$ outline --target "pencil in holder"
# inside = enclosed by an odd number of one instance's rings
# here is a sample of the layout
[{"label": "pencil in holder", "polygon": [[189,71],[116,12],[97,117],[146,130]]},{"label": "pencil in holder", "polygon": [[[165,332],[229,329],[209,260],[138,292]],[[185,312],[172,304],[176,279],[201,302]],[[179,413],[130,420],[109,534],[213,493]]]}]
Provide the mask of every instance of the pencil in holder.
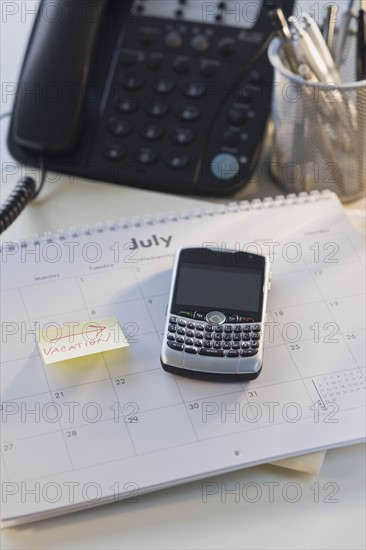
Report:
[{"label": "pencil in holder", "polygon": [[[340,84],[313,82],[291,72],[282,62],[280,39],[274,38],[269,47],[268,55],[274,70],[274,81],[272,111],[274,127],[271,171],[278,184],[290,193],[305,191],[330,189],[335,192],[343,202],[350,202],[362,197],[365,191],[366,175],[366,81],[346,81]],[[340,73],[352,80],[351,61],[348,56],[343,60]]]}]

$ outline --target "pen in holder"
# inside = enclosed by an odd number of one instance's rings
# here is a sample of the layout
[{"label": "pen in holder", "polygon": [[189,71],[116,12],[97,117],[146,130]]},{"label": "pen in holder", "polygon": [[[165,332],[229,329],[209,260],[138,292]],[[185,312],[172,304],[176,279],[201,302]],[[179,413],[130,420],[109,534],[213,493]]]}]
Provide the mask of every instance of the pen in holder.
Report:
[{"label": "pen in holder", "polygon": [[277,182],[288,192],[296,192],[329,189],[335,192],[344,203],[358,199],[364,195],[366,176],[366,80],[355,81],[354,60],[355,48],[349,43],[339,71],[343,79],[342,83],[322,82],[306,77],[306,65],[298,75],[285,66],[281,49],[281,41],[276,37],[269,46],[268,55],[274,69],[274,85],[272,110],[274,126],[274,137],[271,170]]}]

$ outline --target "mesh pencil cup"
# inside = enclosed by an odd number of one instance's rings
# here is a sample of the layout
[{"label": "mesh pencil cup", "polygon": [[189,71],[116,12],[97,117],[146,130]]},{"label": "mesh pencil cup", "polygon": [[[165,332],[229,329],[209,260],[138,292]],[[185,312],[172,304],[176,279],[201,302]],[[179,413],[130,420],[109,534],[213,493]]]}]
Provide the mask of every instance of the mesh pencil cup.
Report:
[{"label": "mesh pencil cup", "polygon": [[343,202],[350,202],[363,196],[365,191],[366,173],[366,80],[351,82],[355,72],[354,52],[351,46],[342,63],[341,71],[342,83],[312,83],[293,73],[282,64],[280,52],[281,41],[276,37],[269,46],[268,55],[274,69],[274,82],[272,112],[274,125],[273,150],[270,170],[280,186],[288,192],[295,192],[330,189],[335,192]]}]

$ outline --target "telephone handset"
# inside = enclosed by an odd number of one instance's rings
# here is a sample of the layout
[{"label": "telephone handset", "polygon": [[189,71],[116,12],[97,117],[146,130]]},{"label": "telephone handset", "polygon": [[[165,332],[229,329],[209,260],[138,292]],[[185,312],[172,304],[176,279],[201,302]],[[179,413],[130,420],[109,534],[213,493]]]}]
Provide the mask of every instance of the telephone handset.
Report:
[{"label": "telephone handset", "polygon": [[270,10],[281,6],[288,15],[293,8],[293,0],[247,0],[220,2],[161,0],[110,1],[68,0],[42,0],[23,64],[8,137],[9,150],[18,161],[38,167],[41,158],[45,169],[87,178],[173,193],[220,195],[233,193],[247,182],[255,166],[264,134],[270,106],[273,72],[265,54],[271,32]]}]

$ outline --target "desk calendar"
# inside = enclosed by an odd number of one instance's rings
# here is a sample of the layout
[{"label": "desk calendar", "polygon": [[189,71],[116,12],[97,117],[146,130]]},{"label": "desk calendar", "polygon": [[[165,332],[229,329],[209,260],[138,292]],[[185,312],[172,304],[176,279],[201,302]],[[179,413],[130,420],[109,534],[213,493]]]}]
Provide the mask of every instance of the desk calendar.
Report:
[{"label": "desk calendar", "polygon": [[[336,196],[330,193],[314,193],[220,206],[154,218],[127,220],[50,235],[31,242],[4,243],[1,250],[2,291],[1,408],[2,525],[13,525],[118,500],[199,478],[296,455],[362,441],[365,431],[364,246],[350,225]],[[265,353],[262,373],[256,380],[245,383],[213,383],[176,377],[163,371],[159,360],[174,251],[183,245],[239,248],[269,255],[273,274],[265,333]],[[116,316],[129,344],[126,348],[49,365],[42,362],[35,339],[36,331]]]}]

